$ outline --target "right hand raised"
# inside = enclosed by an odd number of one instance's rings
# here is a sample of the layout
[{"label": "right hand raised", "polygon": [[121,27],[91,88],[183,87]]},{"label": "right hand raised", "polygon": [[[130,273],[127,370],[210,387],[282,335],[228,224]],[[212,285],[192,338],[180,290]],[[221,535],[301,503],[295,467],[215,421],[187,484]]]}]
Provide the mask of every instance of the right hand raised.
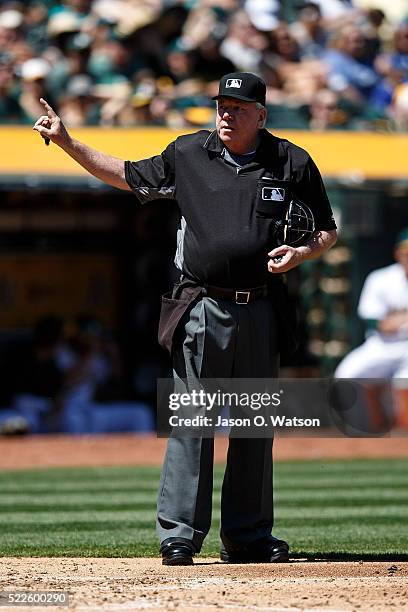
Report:
[{"label": "right hand raised", "polygon": [[33,126],[33,130],[37,130],[48,145],[49,140],[61,146],[64,141],[68,140],[69,136],[67,131],[59,116],[55,112],[51,106],[47,103],[45,99],[40,98],[40,101],[44,108],[47,114],[40,117]]}]

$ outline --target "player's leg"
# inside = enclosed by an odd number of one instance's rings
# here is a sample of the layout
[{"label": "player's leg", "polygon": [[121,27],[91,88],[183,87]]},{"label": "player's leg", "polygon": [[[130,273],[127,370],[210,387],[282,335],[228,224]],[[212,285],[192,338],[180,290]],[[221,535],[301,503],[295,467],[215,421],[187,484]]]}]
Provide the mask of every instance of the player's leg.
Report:
[{"label": "player's leg", "polygon": [[372,425],[379,431],[389,427],[389,415],[384,406],[382,399],[390,390],[389,382],[398,366],[401,356],[396,343],[384,341],[378,334],[369,338],[360,346],[347,355],[338,366],[334,374],[335,378],[369,379],[364,387],[365,400]]},{"label": "player's leg", "polygon": [[348,378],[391,379],[401,358],[400,350],[397,348],[395,343],[389,342],[385,342],[378,336],[376,335],[369,338],[360,346],[349,353],[340,363],[337,367],[334,374],[335,378]]},{"label": "player's leg", "polygon": [[401,342],[401,360],[399,366],[394,375],[393,380],[393,391],[395,407],[395,426],[408,430],[408,341]]}]

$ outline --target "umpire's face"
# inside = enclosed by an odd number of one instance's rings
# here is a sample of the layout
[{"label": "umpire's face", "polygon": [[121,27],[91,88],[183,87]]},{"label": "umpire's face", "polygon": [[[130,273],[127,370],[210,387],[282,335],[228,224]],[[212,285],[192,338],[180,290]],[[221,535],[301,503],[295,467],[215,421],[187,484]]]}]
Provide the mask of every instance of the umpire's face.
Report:
[{"label": "umpire's face", "polygon": [[219,137],[228,149],[237,154],[243,154],[251,151],[256,148],[259,129],[263,127],[266,117],[266,109],[258,105],[254,102],[247,102],[236,98],[228,97],[220,97],[217,102],[216,127]]}]

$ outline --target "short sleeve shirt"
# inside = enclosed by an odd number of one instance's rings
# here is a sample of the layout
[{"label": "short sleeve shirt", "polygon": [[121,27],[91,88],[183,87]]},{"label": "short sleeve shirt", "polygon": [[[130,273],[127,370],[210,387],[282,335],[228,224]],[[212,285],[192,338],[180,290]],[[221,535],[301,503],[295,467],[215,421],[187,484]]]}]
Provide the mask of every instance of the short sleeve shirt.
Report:
[{"label": "short sleeve shirt", "polygon": [[272,242],[277,220],[284,217],[285,207],[292,196],[296,196],[307,204],[313,212],[316,230],[331,230],[337,228],[319,170],[307,152],[286,140],[280,139],[263,130],[253,161],[240,167],[227,162],[223,155],[224,146],[216,132],[203,131],[183,136],[170,143],[161,155],[135,162],[125,161],[126,180],[142,205],[153,199],[177,200],[181,220],[178,235],[176,262],[183,274],[199,283],[222,287],[249,288],[265,284],[270,276],[267,270],[268,252],[277,245]]}]

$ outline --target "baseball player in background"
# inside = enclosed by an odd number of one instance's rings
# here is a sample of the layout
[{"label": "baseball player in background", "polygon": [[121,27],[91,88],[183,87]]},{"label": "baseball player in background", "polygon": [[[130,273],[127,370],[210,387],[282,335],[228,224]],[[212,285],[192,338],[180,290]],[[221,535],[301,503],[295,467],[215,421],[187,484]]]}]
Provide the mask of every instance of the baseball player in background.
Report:
[{"label": "baseball player in background", "polygon": [[[175,380],[180,386],[186,381],[194,388],[200,388],[200,379],[241,378],[272,378],[278,374],[279,356],[290,340],[291,326],[286,324],[287,304],[281,298],[284,293],[283,273],[324,253],[336,240],[336,224],[319,171],[307,152],[286,140],[275,137],[264,129],[266,117],[266,86],[262,79],[251,73],[231,73],[221,78],[217,97],[216,128],[212,133],[206,130],[178,137],[161,154],[145,160],[125,162],[94,150],[71,137],[52,108],[43,100],[46,114],[39,118],[34,127],[44,139],[50,139],[93,175],[113,186],[133,192],[141,205],[159,199],[176,201],[180,214],[175,263],[180,272],[180,281],[163,301],[159,330],[160,341],[171,353]],[[222,490],[221,511],[221,559],[226,562],[283,562],[288,560],[289,544],[272,536],[273,518],[272,483],[272,439],[231,438]],[[157,531],[164,565],[191,565],[210,528],[214,439],[170,436],[158,496]],[[314,229],[305,243],[296,246],[274,241],[276,228],[284,226],[285,216],[295,196],[306,203],[314,218]]]},{"label": "baseball player in background", "polygon": [[384,385],[383,379],[393,379],[395,386],[404,388],[408,379],[408,227],[398,234],[395,242],[394,255],[396,263],[372,272],[368,276],[363,287],[358,308],[358,314],[365,321],[367,338],[364,343],[345,357],[335,371],[335,378],[357,378],[378,379],[377,385],[372,380],[366,388],[368,405],[374,425],[380,428],[387,424],[388,419],[381,403],[381,389]]}]

